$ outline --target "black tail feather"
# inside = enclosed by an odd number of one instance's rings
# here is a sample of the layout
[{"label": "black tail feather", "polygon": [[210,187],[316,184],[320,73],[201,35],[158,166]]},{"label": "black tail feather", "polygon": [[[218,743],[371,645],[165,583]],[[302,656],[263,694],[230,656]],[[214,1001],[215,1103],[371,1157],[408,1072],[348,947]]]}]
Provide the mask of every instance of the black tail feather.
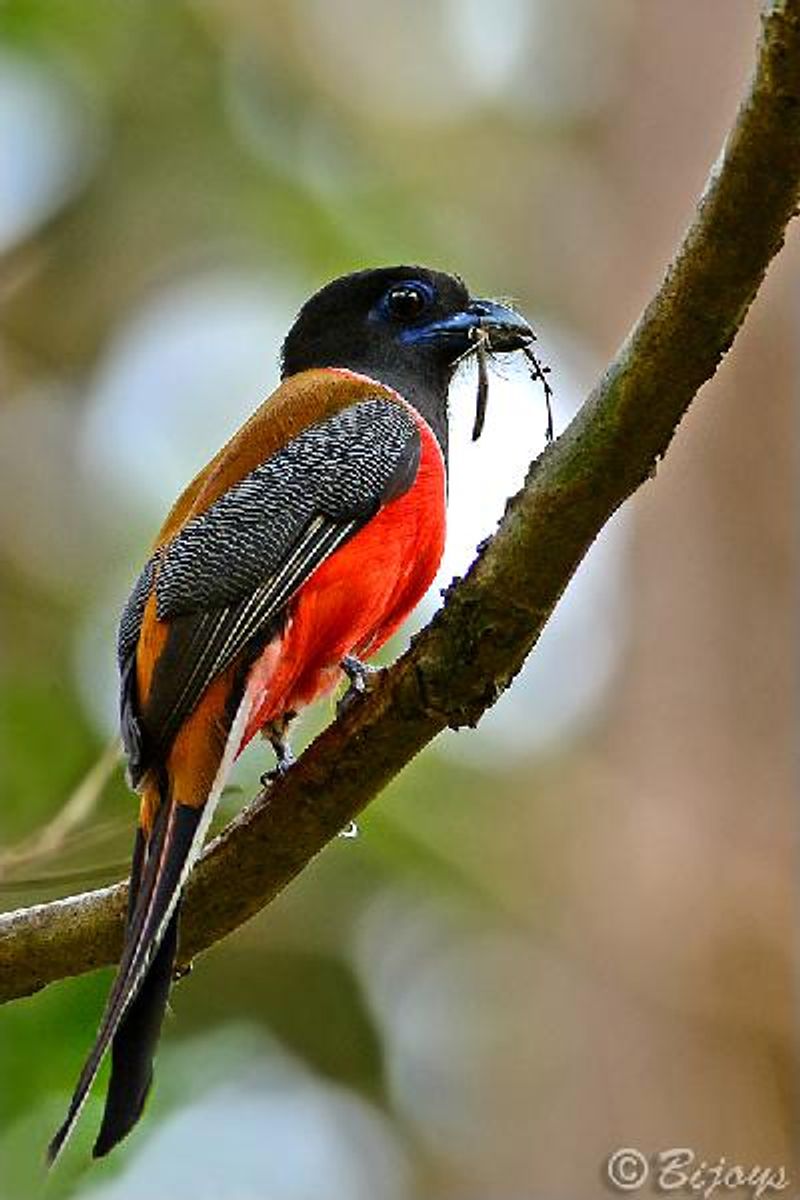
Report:
[{"label": "black tail feather", "polygon": [[[47,1160],[52,1166],[70,1135],[106,1053],[143,988],[143,1002],[122,1040],[114,1106],[125,1096],[125,1119],[109,1116],[109,1128],[117,1134],[103,1149],[94,1148],[96,1154],[104,1153],[129,1130],[139,1115],[148,1088],[143,1074],[152,1058],[169,988],[169,978],[175,947],[161,956],[157,953],[165,940],[174,942],[177,932],[176,907],[187,862],[196,851],[195,838],[203,809],[161,804],[144,854],[141,839],[137,839],[132,887],[136,889],[135,901],[130,908],[125,945],[97,1037],[78,1080],[66,1118],[48,1147]],[[138,1027],[147,1043],[134,1053],[133,1038]],[[135,1085],[142,1094],[134,1116]],[[144,984],[153,968],[157,972],[151,984]],[[101,1130],[98,1147],[106,1143]]]},{"label": "black tail feather", "polygon": [[134,999],[126,1011],[112,1042],[112,1068],[101,1128],[93,1149],[93,1157],[102,1157],[129,1133],[140,1117],[152,1081],[154,1056],[168,999],[177,949],[179,905],[171,917],[160,946]]}]

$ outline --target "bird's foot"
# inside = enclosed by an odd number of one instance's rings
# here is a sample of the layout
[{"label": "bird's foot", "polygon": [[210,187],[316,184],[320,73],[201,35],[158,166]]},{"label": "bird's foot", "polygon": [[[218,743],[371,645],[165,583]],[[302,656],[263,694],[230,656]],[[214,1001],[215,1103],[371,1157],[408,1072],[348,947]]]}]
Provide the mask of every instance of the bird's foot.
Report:
[{"label": "bird's foot", "polygon": [[277,761],[274,767],[260,775],[260,781],[263,787],[267,787],[285,776],[296,761],[296,757],[287,745],[285,752]]},{"label": "bird's foot", "polygon": [[349,679],[349,685],[347,690],[337,703],[337,716],[341,715],[350,708],[354,701],[368,693],[371,678],[378,674],[377,669],[369,666],[354,656],[348,655],[342,659],[340,664],[343,671]]},{"label": "bird's foot", "polygon": [[291,721],[296,714],[292,712],[284,715],[281,719],[266,726],[262,729],[262,734],[271,744],[276,756],[276,764],[272,769],[262,774],[260,778],[262,786],[266,787],[283,777],[295,763],[296,759],[288,739],[288,728]]}]

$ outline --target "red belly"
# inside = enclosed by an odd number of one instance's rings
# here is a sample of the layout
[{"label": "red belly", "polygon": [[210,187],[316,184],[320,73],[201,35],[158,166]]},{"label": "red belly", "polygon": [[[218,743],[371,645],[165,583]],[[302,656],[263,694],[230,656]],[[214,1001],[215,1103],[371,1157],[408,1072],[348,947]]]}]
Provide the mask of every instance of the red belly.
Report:
[{"label": "red belly", "polygon": [[444,545],[445,523],[445,474],[441,451],[429,427],[416,414],[422,441],[420,465],[414,484],[406,493],[386,505],[370,522],[314,572],[291,603],[286,627],[281,637],[268,645],[249,675],[247,687],[252,707],[240,748],[265,724],[290,711],[296,711],[333,689],[341,678],[340,661],[349,653],[365,659],[376,652],[417,605],[436,575]]}]

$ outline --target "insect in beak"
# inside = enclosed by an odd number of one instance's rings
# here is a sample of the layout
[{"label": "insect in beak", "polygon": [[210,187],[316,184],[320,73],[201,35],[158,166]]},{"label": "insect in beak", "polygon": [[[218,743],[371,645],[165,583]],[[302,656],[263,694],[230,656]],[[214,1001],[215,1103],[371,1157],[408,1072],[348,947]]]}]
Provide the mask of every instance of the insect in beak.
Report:
[{"label": "insect in beak", "polygon": [[478,440],[483,430],[488,399],[489,378],[488,369],[488,359],[491,352],[489,335],[483,327],[477,326],[474,331],[474,352],[476,356],[477,372],[476,409],[472,433],[473,442]]},{"label": "insect in beak", "polygon": [[552,407],[553,390],[546,376],[550,373],[550,367],[542,365],[529,343],[521,349],[528,362],[530,376],[533,382],[537,382],[541,384],[544,396],[547,414],[547,421],[545,435],[547,444],[552,443],[554,436],[554,427]]},{"label": "insect in beak", "polygon": [[[476,409],[472,433],[473,442],[478,440],[484,428],[488,398],[489,382],[488,358],[493,357],[491,331],[479,323],[470,330],[471,346],[456,360],[457,364],[474,356],[476,360],[477,370]],[[548,445],[554,438],[554,426],[552,410],[552,388],[547,378],[550,368],[541,364],[529,341],[518,347],[526,358],[531,379],[541,384],[543,390],[547,414],[546,439]],[[531,332],[530,341],[535,337]]]}]

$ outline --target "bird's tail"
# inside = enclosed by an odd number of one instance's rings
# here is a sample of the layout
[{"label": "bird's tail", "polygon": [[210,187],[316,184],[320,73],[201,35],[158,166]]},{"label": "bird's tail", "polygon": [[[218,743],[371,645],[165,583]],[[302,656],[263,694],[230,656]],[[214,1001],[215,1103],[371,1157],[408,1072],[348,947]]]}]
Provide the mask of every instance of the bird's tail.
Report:
[{"label": "bird's tail", "polygon": [[178,904],[186,869],[199,848],[194,845],[204,814],[203,809],[161,802],[148,840],[139,832],[133,861],[128,922],[122,956],[94,1045],[84,1065],[64,1121],[48,1147],[48,1161],[52,1166],[73,1129],[110,1043],[114,1042],[114,1065],[102,1130],[95,1147],[95,1155],[104,1154],[131,1129],[140,1113],[149,1086],[152,1056],[165,1008],[176,947]]},{"label": "bird's tail", "polygon": [[108,1048],[113,1044],[112,1071],[101,1130],[94,1147],[95,1158],[107,1153],[133,1128],[142,1111],[152,1078],[152,1062],[168,997],[176,953],[180,899],[185,880],[200,851],[215,808],[240,744],[249,706],[245,696],[233,721],[209,793],[202,804],[177,803],[168,799],[166,783],[151,797],[144,796],[146,810],[151,799],[157,809],[148,838],[139,830],[133,858],[127,929],[121,958],[95,1042],[80,1075],[64,1121],[51,1142],[46,1156],[52,1166],[73,1130]]},{"label": "bird's tail", "polygon": [[112,1067],[101,1127],[93,1149],[93,1157],[102,1157],[129,1133],[140,1117],[152,1082],[154,1058],[171,986],[178,942],[179,901],[169,919],[162,939],[137,993],[124,1014],[111,1043]]}]

